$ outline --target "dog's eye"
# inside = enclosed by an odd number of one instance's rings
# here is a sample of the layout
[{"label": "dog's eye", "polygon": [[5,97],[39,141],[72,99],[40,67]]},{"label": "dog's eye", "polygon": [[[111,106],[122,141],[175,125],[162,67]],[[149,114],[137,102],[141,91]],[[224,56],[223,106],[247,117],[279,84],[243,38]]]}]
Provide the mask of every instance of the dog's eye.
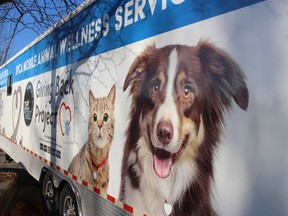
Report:
[{"label": "dog's eye", "polygon": [[97,114],[95,112],[93,116],[93,121],[96,122],[97,120]]},{"label": "dog's eye", "polygon": [[158,93],[158,92],[160,88],[160,85],[157,81],[153,86],[153,93]]},{"label": "dog's eye", "polygon": [[108,122],[109,118],[109,116],[106,112],[103,117],[104,122]]},{"label": "dog's eye", "polygon": [[191,88],[189,86],[185,86],[183,90],[183,95],[184,99],[189,99],[191,95]]}]

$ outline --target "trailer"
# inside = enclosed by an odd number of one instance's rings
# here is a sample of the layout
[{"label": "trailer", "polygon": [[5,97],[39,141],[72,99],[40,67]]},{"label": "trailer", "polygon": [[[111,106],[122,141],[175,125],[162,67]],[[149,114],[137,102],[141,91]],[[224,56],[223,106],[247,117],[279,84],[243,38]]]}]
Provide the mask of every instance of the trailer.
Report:
[{"label": "trailer", "polygon": [[[220,215],[288,215],[286,202],[288,200],[286,142],[288,107],[287,81],[288,57],[287,5],[283,2],[258,0],[213,1],[171,0],[127,0],[123,1],[100,0],[85,2],[0,67],[0,147],[42,185],[42,196],[46,215],[203,215],[206,208],[208,216],[216,212]],[[205,108],[205,101],[203,110],[215,109],[219,101],[222,110],[216,127],[222,128],[217,142],[217,150],[213,154],[211,170],[200,163],[201,144],[214,130],[210,130],[205,122],[215,118],[204,113],[187,115],[197,105],[185,110],[185,121],[178,112],[200,95],[207,95],[209,91],[201,93],[202,87],[207,87],[201,74],[186,77],[185,70],[204,70],[209,63],[209,55],[199,51],[193,58],[201,60],[204,54],[208,61],[199,63],[201,69],[184,62],[191,57],[180,56],[181,49],[197,50],[201,47],[216,51],[215,58],[219,55],[229,64],[228,69],[238,73],[236,78],[215,78],[214,82],[220,82],[224,85],[214,91],[215,95],[210,98],[215,107]],[[153,145],[153,131],[147,135],[143,131],[150,131],[148,121],[158,122],[160,113],[153,117],[149,115],[157,100],[164,104],[164,96],[154,96],[165,88],[180,86],[187,81],[183,91],[183,99],[177,99],[178,106],[167,100],[168,111],[160,111],[172,118],[171,123],[166,121],[158,124],[155,135],[165,147],[160,150]],[[211,187],[211,195],[196,208],[190,199],[198,203],[196,192],[202,200],[202,192],[192,190],[190,194],[183,189],[194,179],[201,179],[196,173],[201,169],[210,174],[204,182],[202,188]],[[197,133],[186,135],[179,151],[170,155],[165,149],[170,141],[187,129],[189,121]],[[180,156],[193,143],[191,136],[200,141],[192,149],[197,148],[192,155],[196,154],[192,168]],[[170,85],[164,71],[169,67],[181,68],[180,75],[175,75],[175,81]],[[186,164],[181,173],[181,177],[177,177],[175,164],[182,162]],[[169,61],[157,56],[173,48],[177,51],[169,53]],[[160,75],[154,79],[154,65],[161,65]],[[218,71],[223,65],[218,62],[208,68]],[[152,142],[145,147],[139,145],[146,139]],[[172,59],[177,57],[182,62],[174,65]],[[151,74],[143,78],[144,67]],[[181,129],[172,132],[174,122]],[[225,105],[231,111],[229,116],[224,109]],[[169,184],[171,178],[181,178]],[[151,60],[152,66],[142,62]],[[224,98],[217,101],[217,93]],[[145,155],[150,148],[152,155]],[[239,94],[234,88],[242,88]],[[168,89],[161,94],[169,94]],[[178,93],[173,91],[171,98]],[[147,84],[150,77],[153,82]],[[143,176],[149,172],[152,176]],[[147,158],[152,161],[143,162]],[[216,147],[211,144],[208,148]]]}]

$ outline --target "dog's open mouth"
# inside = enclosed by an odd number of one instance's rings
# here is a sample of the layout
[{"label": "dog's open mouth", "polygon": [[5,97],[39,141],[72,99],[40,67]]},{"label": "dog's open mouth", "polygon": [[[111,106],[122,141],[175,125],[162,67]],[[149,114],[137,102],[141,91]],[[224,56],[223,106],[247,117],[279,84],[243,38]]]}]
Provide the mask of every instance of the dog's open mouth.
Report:
[{"label": "dog's open mouth", "polygon": [[172,162],[173,154],[163,149],[155,148],[154,147],[153,158],[153,164],[154,170],[157,175],[162,178],[165,178],[169,176],[171,171]]},{"label": "dog's open mouth", "polygon": [[157,148],[152,145],[153,163],[153,167],[156,174],[158,176],[161,178],[166,178],[170,175],[172,166],[175,162],[178,159],[187,143],[188,138],[189,136],[187,135],[183,141],[180,148],[177,153],[172,153],[162,148]]}]

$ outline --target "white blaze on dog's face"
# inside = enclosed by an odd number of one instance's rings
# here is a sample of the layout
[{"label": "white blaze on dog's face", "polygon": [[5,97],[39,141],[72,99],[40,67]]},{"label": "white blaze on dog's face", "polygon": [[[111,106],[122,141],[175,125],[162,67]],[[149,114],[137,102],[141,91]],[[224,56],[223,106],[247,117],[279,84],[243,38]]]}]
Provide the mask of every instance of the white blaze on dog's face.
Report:
[{"label": "white blaze on dog's face", "polygon": [[[155,117],[155,123],[152,128],[151,135],[151,139],[153,147],[167,151],[171,155],[164,156],[165,152],[156,154],[153,154],[153,163],[155,172],[158,176],[162,178],[166,178],[170,174],[172,162],[172,154],[178,152],[181,146],[178,142],[179,138],[179,130],[178,132],[179,122],[178,113],[176,105],[173,95],[174,91],[174,83],[177,73],[177,53],[174,49],[169,56],[169,64],[166,79],[167,77],[166,86],[166,96],[163,103],[159,107]],[[159,156],[163,153],[163,157]]]},{"label": "white blaze on dog's face", "polygon": [[144,100],[140,119],[141,135],[145,137],[150,147],[153,157],[153,167],[156,175],[162,178],[168,177],[174,164],[182,160],[189,158],[189,162],[194,160],[196,155],[197,149],[203,138],[203,127],[201,111],[201,106],[196,101],[197,87],[194,79],[191,73],[191,69],[196,72],[200,70],[185,64],[186,59],[184,59],[181,56],[185,50],[180,50],[175,47],[167,47],[163,50],[157,50],[149,57],[147,65],[143,66],[143,70],[146,70],[146,75],[140,95],[141,95],[143,102]]},{"label": "white blaze on dog's face", "polygon": [[155,123],[151,133],[151,139],[154,151],[153,158],[153,163],[155,172],[159,177],[164,178],[168,177],[170,174],[172,165],[182,156],[182,157],[189,152],[184,150],[186,147],[195,150],[198,144],[196,129],[193,120],[186,117],[183,112],[183,103],[188,103],[193,101],[193,97],[192,86],[189,86],[186,71],[178,71],[181,67],[177,50],[173,49],[170,53],[168,60],[168,66],[166,72],[165,95],[163,103],[159,107],[155,116]]}]

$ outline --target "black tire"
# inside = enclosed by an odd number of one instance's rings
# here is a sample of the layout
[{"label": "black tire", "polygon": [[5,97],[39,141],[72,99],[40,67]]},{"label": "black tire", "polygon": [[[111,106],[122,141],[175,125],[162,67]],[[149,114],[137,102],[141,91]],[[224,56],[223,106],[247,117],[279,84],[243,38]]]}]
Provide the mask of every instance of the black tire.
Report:
[{"label": "black tire", "polygon": [[14,160],[7,154],[5,154],[5,160],[9,162],[7,163],[10,163]]},{"label": "black tire", "polygon": [[61,191],[59,202],[59,215],[62,216],[76,216],[80,215],[78,213],[77,201],[74,193],[72,189],[68,183],[67,184],[66,183]]},{"label": "black tire", "polygon": [[44,215],[53,216],[57,215],[58,205],[58,193],[57,188],[55,188],[52,181],[52,177],[50,172],[47,172],[44,177],[42,184],[42,196],[41,196],[44,209],[45,213],[46,214]]}]

